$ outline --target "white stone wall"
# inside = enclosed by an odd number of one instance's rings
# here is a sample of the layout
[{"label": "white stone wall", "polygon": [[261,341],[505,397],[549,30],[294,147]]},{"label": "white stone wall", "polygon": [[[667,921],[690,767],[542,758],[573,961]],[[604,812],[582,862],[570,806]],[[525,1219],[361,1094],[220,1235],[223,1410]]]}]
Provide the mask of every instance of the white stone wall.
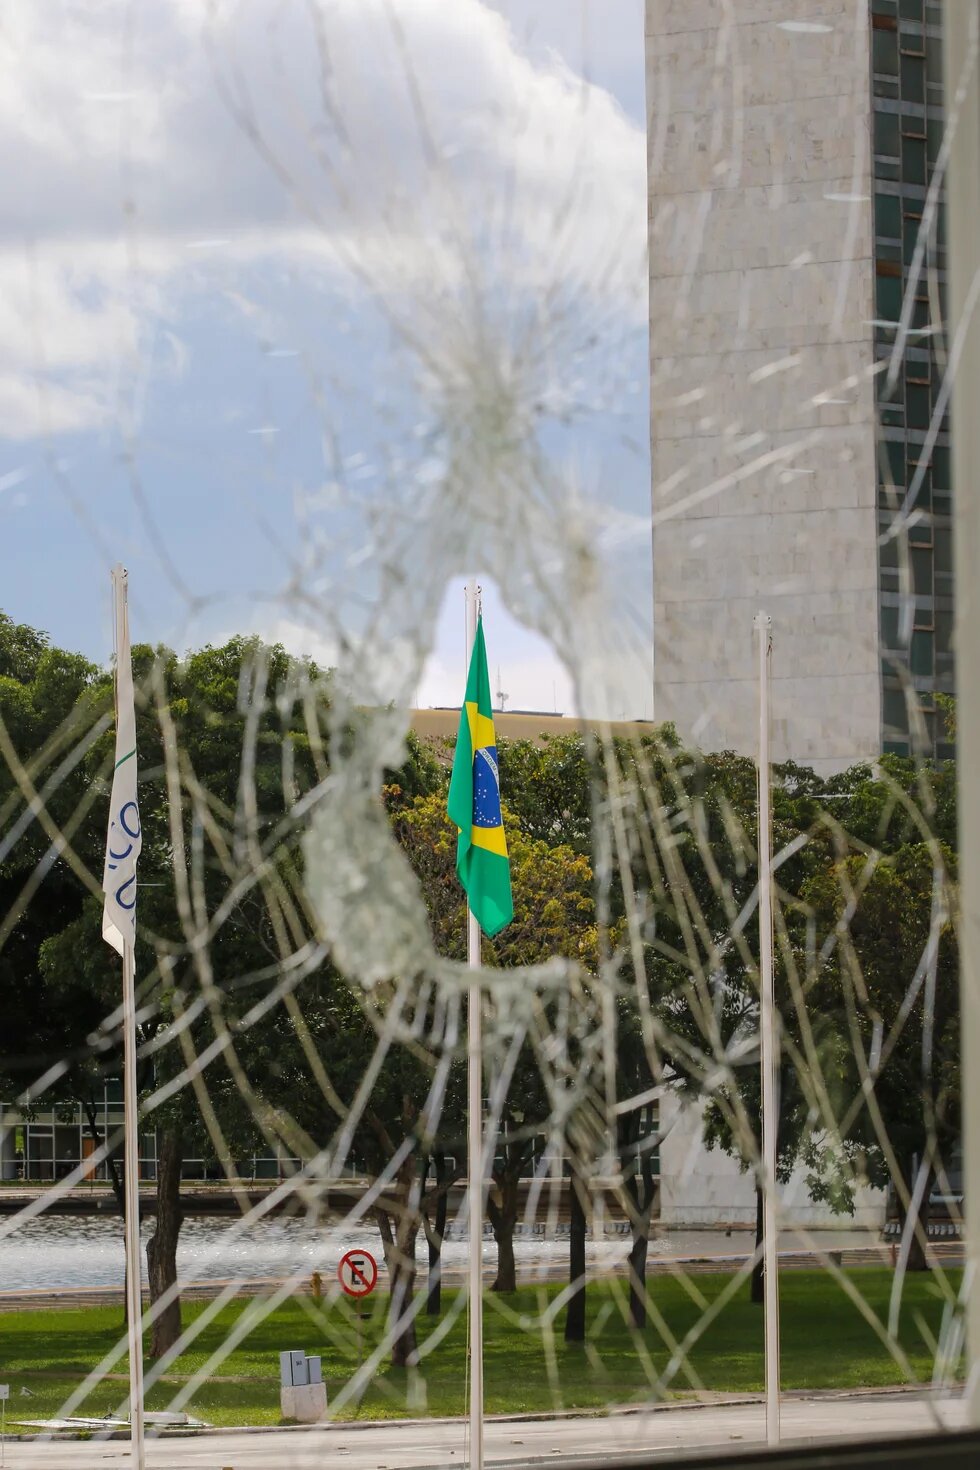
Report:
[{"label": "white stone wall", "polygon": [[[876,495],[872,326],[874,311],[870,153],[869,21],[864,7],[843,0],[742,0],[647,0],[647,86],[649,115],[651,420],[654,528],[655,712],[705,749],[755,750],[757,725],[753,616],[762,607],[773,619],[773,752],[830,772],[880,750]],[[786,30],[803,17],[815,30]]]},{"label": "white stone wall", "polygon": [[[667,1133],[660,1148],[661,1220],[664,1225],[686,1227],[728,1225],[755,1226],[756,1207],[754,1179],[750,1172],[740,1172],[737,1161],[717,1148],[708,1150],[703,1145],[701,1108],[697,1105],[681,1105],[677,1095],[669,1092],[661,1099],[660,1126]],[[835,1215],[827,1206],[814,1203],[809,1196],[802,1171],[797,1171],[780,1193],[780,1222],[783,1227],[799,1226],[813,1229],[859,1227],[880,1230],[885,1218],[885,1192],[859,1187],[853,1215]]]}]

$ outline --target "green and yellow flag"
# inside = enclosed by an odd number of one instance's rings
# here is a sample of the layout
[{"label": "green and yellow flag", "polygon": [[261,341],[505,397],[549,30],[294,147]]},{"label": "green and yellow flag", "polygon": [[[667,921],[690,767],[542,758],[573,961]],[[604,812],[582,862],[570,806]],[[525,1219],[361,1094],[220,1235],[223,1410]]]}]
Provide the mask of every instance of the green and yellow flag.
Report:
[{"label": "green and yellow flag", "polygon": [[459,829],[456,870],[472,911],[484,933],[492,938],[513,919],[510,869],[501,811],[499,777],[487,659],[481,614],[478,620],[460,722],[447,804],[449,817]]}]

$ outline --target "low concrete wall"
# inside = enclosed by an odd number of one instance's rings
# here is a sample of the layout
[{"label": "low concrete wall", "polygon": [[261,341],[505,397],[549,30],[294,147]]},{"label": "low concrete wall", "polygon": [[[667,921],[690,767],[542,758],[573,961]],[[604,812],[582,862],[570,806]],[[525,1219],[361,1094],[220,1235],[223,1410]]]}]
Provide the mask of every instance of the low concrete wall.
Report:
[{"label": "low concrete wall", "polygon": [[[702,1136],[702,1110],[699,1104],[682,1104],[676,1094],[668,1094],[661,1100],[661,1128],[667,1132],[660,1149],[661,1204],[660,1219],[664,1226],[755,1226],[756,1206],[754,1179],[750,1172],[741,1172],[735,1159],[718,1149],[706,1149]],[[859,1187],[853,1215],[835,1215],[825,1204],[815,1203],[809,1197],[802,1171],[797,1170],[780,1193],[782,1224],[817,1228],[845,1228],[851,1226],[877,1230],[883,1228],[885,1217],[885,1191]]]}]

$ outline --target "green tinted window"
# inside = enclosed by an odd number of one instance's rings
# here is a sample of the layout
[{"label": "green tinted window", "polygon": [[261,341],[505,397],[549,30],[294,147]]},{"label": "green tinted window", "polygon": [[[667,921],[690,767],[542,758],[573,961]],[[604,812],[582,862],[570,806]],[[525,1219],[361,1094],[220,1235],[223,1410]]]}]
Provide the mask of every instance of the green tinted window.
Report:
[{"label": "green tinted window", "polygon": [[875,193],[875,222],[876,234],[883,237],[897,239],[901,238],[902,228],[902,212],[900,198],[895,195]]},{"label": "green tinted window", "polygon": [[922,517],[910,523],[908,535],[910,545],[931,548],[933,544],[933,531],[930,518]]},{"label": "green tinted window", "polygon": [[902,690],[885,689],[883,693],[883,710],[884,724],[891,729],[900,732],[908,732],[908,718],[905,697]]},{"label": "green tinted window", "polygon": [[883,483],[892,483],[900,486],[904,484],[905,466],[905,447],[903,441],[879,441],[878,449],[879,469],[879,476]]},{"label": "green tinted window", "polygon": [[934,646],[933,633],[926,631],[915,631],[912,635],[910,654],[910,665],[913,675],[928,677],[932,676],[934,669]]},{"label": "green tinted window", "polygon": [[933,447],[931,458],[931,467],[934,487],[948,491],[951,487],[950,462],[950,454],[948,448],[940,446]]},{"label": "green tinted window", "polygon": [[928,385],[908,383],[906,387],[906,403],[907,425],[911,428],[925,429],[929,427],[931,409],[930,398],[930,391]]},{"label": "green tinted window", "polygon": [[924,102],[925,94],[925,64],[923,56],[913,56],[902,54],[901,59],[901,92],[903,101],[918,104]]},{"label": "green tinted window", "polygon": [[898,608],[882,606],[880,611],[881,635],[884,648],[893,650],[898,648],[898,634],[899,612]]},{"label": "green tinted window", "polygon": [[937,573],[952,573],[954,569],[953,564],[953,545],[952,528],[945,526],[941,526],[934,529],[934,546],[935,564]]},{"label": "green tinted window", "polygon": [[897,277],[877,276],[876,281],[876,310],[879,319],[890,322],[897,322],[901,316],[902,294],[902,281]]},{"label": "green tinted window", "polygon": [[904,220],[903,243],[903,256],[906,264],[910,264],[914,257],[917,242],[922,221],[907,216]]},{"label": "green tinted window", "polygon": [[902,162],[903,178],[906,183],[920,184],[924,185],[926,181],[926,147],[924,139],[904,136],[902,140]]},{"label": "green tinted window", "polygon": [[887,527],[882,527],[882,538],[879,543],[879,563],[882,568],[897,569],[899,564],[900,548],[899,537],[886,534]]},{"label": "green tinted window", "polygon": [[931,596],[933,588],[933,568],[932,551],[914,547],[911,552],[912,581],[915,594],[927,597]]},{"label": "green tinted window", "polygon": [[[927,468],[919,479],[914,499],[914,508],[928,512],[931,506],[931,477]],[[907,484],[911,486],[916,476],[920,473],[916,464],[910,460],[907,469]]]},{"label": "green tinted window", "polygon": [[896,113],[877,110],[874,115],[874,150],[876,154],[899,158],[901,149],[901,133],[899,115]]},{"label": "green tinted window", "polygon": [[875,29],[873,33],[873,71],[895,78],[898,74],[899,53],[897,32]]}]

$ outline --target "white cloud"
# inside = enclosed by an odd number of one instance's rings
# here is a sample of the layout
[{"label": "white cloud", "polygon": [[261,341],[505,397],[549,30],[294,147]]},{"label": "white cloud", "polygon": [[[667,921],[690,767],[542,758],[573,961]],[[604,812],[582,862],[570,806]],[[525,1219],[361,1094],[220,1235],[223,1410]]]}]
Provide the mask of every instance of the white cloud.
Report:
[{"label": "white cloud", "polygon": [[[491,685],[494,707],[511,711],[524,710],[554,712],[569,715],[577,713],[572,683],[565,669],[554,657],[547,654],[511,656],[505,655],[502,660],[495,661],[491,671]],[[463,686],[461,670],[448,667],[444,658],[436,653],[427,658],[417,693],[418,707],[458,707]],[[506,696],[502,706],[499,696],[500,687]]]},{"label": "white cloud", "polygon": [[34,409],[18,414],[44,387],[49,432],[103,422],[113,382],[142,349],[150,323],[174,314],[183,293],[226,291],[248,298],[248,270],[270,260],[338,282],[348,275],[389,300],[401,331],[425,345],[435,318],[449,327],[461,303],[468,315],[501,306],[514,332],[546,338],[571,301],[634,323],[644,315],[645,173],[643,137],[607,93],[572,74],[557,57],[527,56],[501,16],[479,0],[332,1],[330,5],[269,7],[257,0],[211,8],[189,0],[158,0],[151,6],[65,0],[65,4],[10,6],[0,41],[8,56],[0,102],[0,155],[6,187],[0,235],[0,339],[5,343],[6,385],[0,400],[0,433],[24,438],[42,426]]},{"label": "white cloud", "polygon": [[90,391],[79,385],[68,386],[40,378],[33,381],[24,374],[0,374],[0,437],[12,441],[23,441],[85,429],[104,423],[110,415],[104,385],[101,381]]}]

